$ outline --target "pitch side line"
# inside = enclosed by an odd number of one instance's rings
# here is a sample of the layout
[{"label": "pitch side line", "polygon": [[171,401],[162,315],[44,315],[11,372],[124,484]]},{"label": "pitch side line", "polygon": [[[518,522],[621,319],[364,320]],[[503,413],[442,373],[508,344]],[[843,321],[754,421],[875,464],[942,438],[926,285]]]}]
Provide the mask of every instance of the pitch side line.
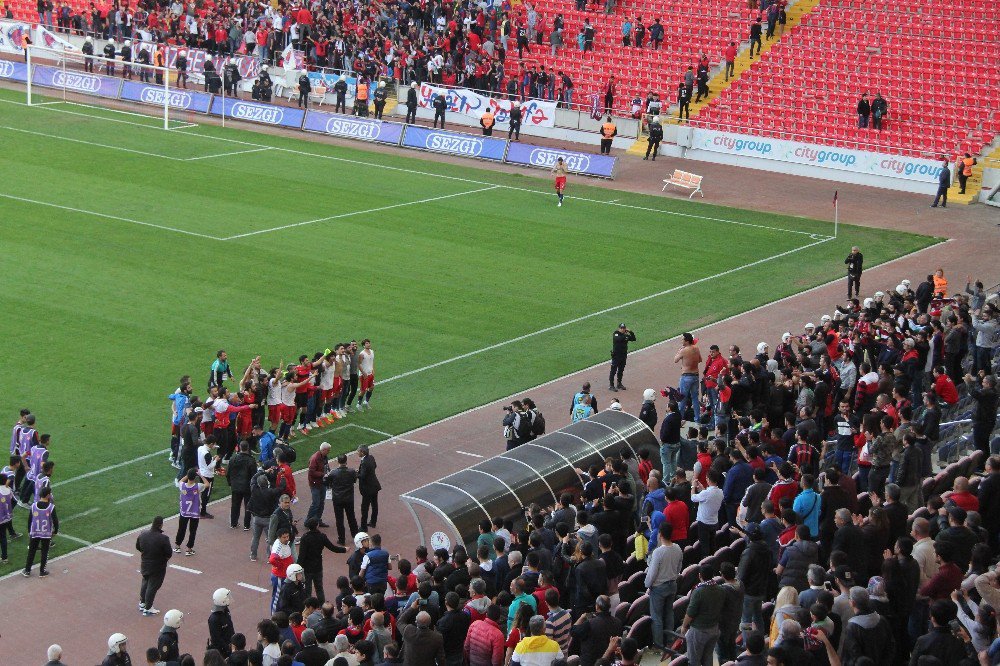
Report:
[{"label": "pitch side line", "polygon": [[416,205],[483,192],[496,189],[500,186],[495,185],[478,189],[433,197],[420,200],[404,202],[365,210],[354,211],[270,228],[234,235],[221,239],[227,241],[303,226],[360,215],[379,212],[403,207]]},{"label": "pitch side line", "polygon": [[4,198],[17,201],[55,208],[69,211],[142,226],[159,229],[211,240],[220,241],[224,240],[223,238],[177,228],[132,219],[64,205],[57,204],[3,193],[0,193],[0,198]]},{"label": "pitch side line", "polygon": [[[425,171],[334,156],[277,146],[272,146],[241,140],[196,133],[184,132],[185,135],[199,137],[204,139],[228,142],[257,148],[274,150],[304,156],[313,157],[369,167],[493,187],[515,191],[526,192],[552,197],[554,193],[538,190],[507,185],[497,185],[482,181]],[[810,236],[816,236],[811,232],[764,225],[734,220],[620,203],[616,200],[602,200],[571,196],[566,199],[582,201],[687,218],[717,222],[772,231]],[[96,115],[75,112],[64,109],[41,107],[41,110],[53,111],[113,122],[118,122],[149,129],[161,131],[160,127]],[[25,106],[26,104],[9,100],[0,101]],[[177,127],[168,131],[181,131],[191,127]],[[89,108],[100,108],[68,102],[65,103]]]},{"label": "pitch side line", "polygon": [[213,158],[222,157],[266,151],[271,150],[271,148],[256,148],[252,149],[231,152],[221,153],[210,155],[185,158],[182,161],[193,161]]},{"label": "pitch side line", "polygon": [[52,139],[60,140],[92,146],[115,150],[151,157],[159,158],[174,161],[186,161],[185,159],[172,157],[156,153],[95,142],[46,133],[22,129],[4,125],[0,125],[1,129]]}]

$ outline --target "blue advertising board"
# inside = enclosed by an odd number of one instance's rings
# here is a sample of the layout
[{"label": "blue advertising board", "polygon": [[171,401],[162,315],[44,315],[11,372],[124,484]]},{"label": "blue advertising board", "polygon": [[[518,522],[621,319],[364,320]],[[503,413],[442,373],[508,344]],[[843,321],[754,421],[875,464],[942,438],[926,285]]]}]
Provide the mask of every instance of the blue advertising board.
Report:
[{"label": "blue advertising board", "polygon": [[402,144],[405,147],[465,157],[496,161],[503,161],[508,142],[504,139],[434,129],[413,125],[408,125],[404,134]]},{"label": "blue advertising board", "polygon": [[404,124],[311,110],[306,115],[303,126],[304,130],[323,133],[334,136],[389,144],[398,145],[403,134]]},{"label": "blue advertising board", "polygon": [[122,80],[118,78],[76,71],[68,71],[61,68],[41,65],[35,65],[32,74],[32,83],[39,86],[63,89],[69,91],[109,98],[117,98]]},{"label": "blue advertising board", "polygon": [[24,63],[5,60],[0,60],[0,79],[4,79],[22,82],[27,82],[27,65]]},{"label": "blue advertising board", "polygon": [[163,86],[157,86],[131,81],[124,81],[120,93],[120,99],[133,101],[163,107],[165,98],[170,109],[195,111],[201,113],[208,113],[210,108],[212,94],[202,92],[170,88],[168,93]]},{"label": "blue advertising board", "polygon": [[212,115],[225,115],[226,117],[276,126],[294,128],[301,128],[305,114],[305,110],[298,108],[286,107],[251,101],[215,96],[212,101],[211,110]]},{"label": "blue advertising board", "polygon": [[570,172],[585,175],[606,178],[612,178],[617,158],[608,156],[560,149],[543,147],[515,142],[509,146],[505,160],[507,163],[516,164],[551,170],[559,157],[563,158]]}]

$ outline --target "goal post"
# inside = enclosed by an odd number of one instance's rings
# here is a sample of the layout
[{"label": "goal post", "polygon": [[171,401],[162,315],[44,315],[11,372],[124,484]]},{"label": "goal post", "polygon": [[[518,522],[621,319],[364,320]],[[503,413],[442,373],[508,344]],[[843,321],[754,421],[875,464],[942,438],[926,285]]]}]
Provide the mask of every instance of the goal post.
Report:
[{"label": "goal post", "polygon": [[188,112],[200,110],[197,103],[205,103],[196,98],[202,86],[191,82],[185,90],[178,90],[176,70],[140,62],[139,53],[145,50],[151,63],[154,59],[154,44],[136,43],[129,61],[121,59],[121,45],[115,58],[85,54],[80,51],[55,49],[32,45],[27,46],[24,56],[27,68],[26,85],[26,101],[29,106],[51,103],[53,98],[57,101],[79,104],[144,118],[162,118],[162,128],[167,130],[188,122],[185,118]]}]

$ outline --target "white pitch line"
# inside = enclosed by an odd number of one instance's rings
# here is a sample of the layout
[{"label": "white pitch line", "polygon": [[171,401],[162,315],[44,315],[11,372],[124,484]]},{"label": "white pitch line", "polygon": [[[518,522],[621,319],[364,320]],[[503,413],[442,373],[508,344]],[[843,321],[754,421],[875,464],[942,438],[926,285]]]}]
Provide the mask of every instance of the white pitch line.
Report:
[{"label": "white pitch line", "polygon": [[270,591],[269,589],[254,585],[246,583],[241,581],[242,582],[238,582],[238,586],[246,588],[255,591],[263,593],[269,593]]},{"label": "white pitch line", "polygon": [[178,570],[190,573],[199,575],[203,573],[203,572],[199,570],[178,565],[174,564],[168,564],[169,567]]},{"label": "white pitch line", "polygon": [[93,543],[80,538],[69,535],[63,532],[59,532],[56,536],[80,543],[88,547],[92,547],[94,545]]},{"label": "white pitch line", "polygon": [[167,484],[146,490],[114,501],[114,505],[119,505],[150,494],[175,486],[173,482]]},{"label": "white pitch line", "polygon": [[186,158],[184,161],[191,161],[222,157],[226,157],[236,155],[259,152],[271,150],[269,147],[267,148],[257,148],[239,151],[221,153],[210,155]]},{"label": "white pitch line", "polygon": [[354,211],[295,223],[271,228],[264,229],[226,237],[222,240],[228,241],[251,236],[333,220],[379,212],[397,208],[416,205],[483,192],[499,188],[500,186],[494,185],[488,187],[413,201],[404,202],[365,210]]},{"label": "white pitch line", "polygon": [[94,545],[92,549],[125,557],[133,557],[135,554],[123,551],[98,545]]},{"label": "white pitch line", "polygon": [[709,281],[793,254],[829,241],[831,237],[795,248],[707,276],[623,303],[605,308],[490,345],[389,377],[378,382],[382,385],[400,379],[461,360],[482,354],[518,342],[563,328],[570,325],[619,310]]},{"label": "white pitch line", "polygon": [[95,507],[79,513],[74,514],[65,518],[61,519],[61,523],[63,523],[77,519],[94,513],[99,511],[99,507]]},{"label": "white pitch line", "polygon": [[117,146],[79,139],[71,138],[53,134],[33,131],[4,125],[0,125],[0,129],[5,129],[11,131],[47,138],[104,148],[151,157],[160,158],[175,161],[185,161],[184,159],[172,157],[156,153]]},{"label": "white pitch line", "polygon": [[218,241],[225,240],[221,238],[200,233],[133,219],[83,209],[8,194],[0,193],[0,197],[12,200],[44,206],[103,218],[148,227],[169,231],[202,238]]},{"label": "white pitch line", "polygon": [[132,459],[111,465],[64,480],[58,482],[53,485],[60,486],[102,474],[106,472],[126,466],[168,453],[170,449],[164,449]]},{"label": "white pitch line", "polygon": [[455,453],[481,459],[485,457],[482,455],[464,451],[460,450],[456,450]]}]

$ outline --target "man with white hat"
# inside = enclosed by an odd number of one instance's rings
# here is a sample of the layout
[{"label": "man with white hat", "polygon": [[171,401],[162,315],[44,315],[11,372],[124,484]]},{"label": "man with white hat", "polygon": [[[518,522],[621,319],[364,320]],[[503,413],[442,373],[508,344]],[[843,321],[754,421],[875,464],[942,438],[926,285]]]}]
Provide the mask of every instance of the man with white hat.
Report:
[{"label": "man with white hat", "polygon": [[232,603],[231,591],[226,588],[218,588],[212,595],[213,609],[208,619],[209,638],[206,648],[218,650],[225,658],[231,655],[231,643],[235,632],[229,608]]},{"label": "man with white hat", "polygon": [[663,129],[658,115],[651,118],[648,127],[649,134],[647,144],[647,148],[644,160],[648,160],[652,151],[652,160],[655,161],[660,143],[663,138]]},{"label": "man with white hat", "polygon": [[417,82],[412,82],[407,92],[406,108],[407,108],[405,121],[407,124],[411,124],[415,123],[416,117],[416,112],[418,104],[417,86]]},{"label": "man with white hat", "polygon": [[509,115],[509,123],[508,140],[511,140],[512,136],[514,141],[519,140],[519,136],[522,119],[522,110],[519,101],[513,101],[511,107]]},{"label": "man with white hat", "polygon": [[379,82],[373,94],[373,100],[375,111],[375,118],[381,120],[383,116],[384,107],[385,107],[387,99],[386,83],[384,80]]},{"label": "man with white hat", "polygon": [[333,88],[336,95],[335,112],[346,113],[346,96],[348,88],[345,75],[340,75],[337,81],[334,83]]},{"label": "man with white hat", "polygon": [[657,410],[655,405],[656,391],[653,389],[646,389],[643,393],[643,402],[637,417],[644,422],[652,430],[656,433],[656,427],[659,421]]},{"label": "man with white hat", "polygon": [[131,666],[131,659],[127,652],[127,637],[121,633],[113,633],[108,640],[108,653],[100,666]]},{"label": "man with white hat", "polygon": [[180,655],[178,635],[177,631],[181,624],[184,616],[184,613],[176,609],[170,609],[164,616],[164,623],[158,638],[157,651],[160,662],[178,662],[180,659]]}]

